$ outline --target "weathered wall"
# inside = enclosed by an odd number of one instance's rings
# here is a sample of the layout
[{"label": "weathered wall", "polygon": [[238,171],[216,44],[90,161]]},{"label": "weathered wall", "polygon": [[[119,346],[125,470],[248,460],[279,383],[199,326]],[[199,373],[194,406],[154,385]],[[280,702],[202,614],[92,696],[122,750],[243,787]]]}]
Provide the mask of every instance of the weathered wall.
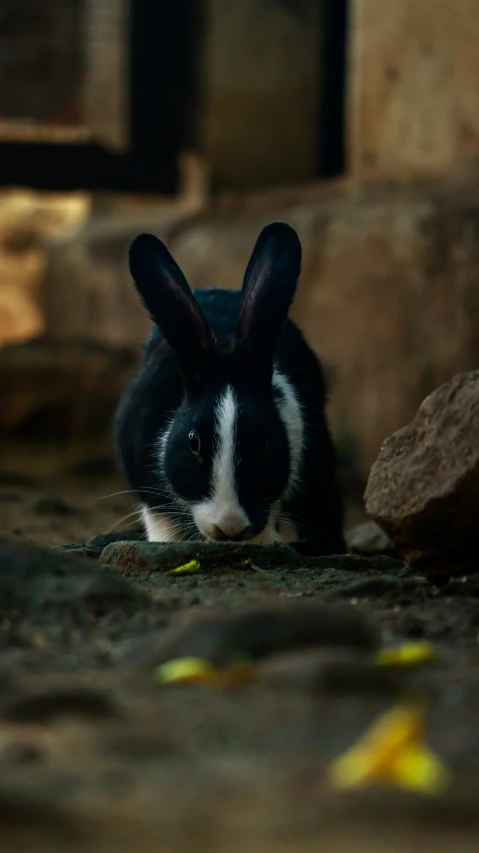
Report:
[{"label": "weathered wall", "polygon": [[384,438],[411,418],[424,396],[454,373],[479,366],[479,181],[467,188],[439,183],[428,189],[374,188],[358,192],[345,189],[324,199],[324,192],[288,193],[263,206],[255,198],[241,212],[172,220],[152,212],[149,218],[101,228],[92,225],[78,238],[51,247],[45,290],[47,333],[65,338],[77,334],[116,344],[139,342],[149,324],[127,271],[126,256],[128,243],[139,230],[153,231],[164,238],[194,287],[239,287],[248,258],[261,227],[275,219],[285,219],[298,229],[304,248],[303,272],[293,314],[316,351],[335,369],[337,381],[333,397],[332,417],[338,440],[346,451],[351,452],[361,473],[366,476]]},{"label": "weathered wall", "polygon": [[75,233],[79,226],[90,216],[90,200],[87,195],[78,193],[65,195],[57,194],[47,195],[23,190],[0,190],[0,344],[22,341],[41,333],[44,325],[44,313],[39,294],[40,286],[45,270],[47,252],[45,244],[50,239]]},{"label": "weathered wall", "polygon": [[188,220],[191,215],[189,210],[177,205],[165,205],[141,212],[119,215],[113,213],[94,215],[86,225],[75,235],[53,242],[48,249],[48,262],[42,285],[41,309],[45,322],[45,333],[53,339],[86,338],[97,342],[120,346],[140,343],[146,335],[150,326],[149,318],[140,303],[128,270],[128,248],[135,236],[144,231],[153,231],[170,245],[175,229],[182,220]]},{"label": "weathered wall", "polygon": [[193,286],[239,286],[247,259],[260,228],[273,218],[285,219],[299,230],[304,250],[303,272],[293,314],[316,351],[336,370],[337,382],[333,397],[332,417],[338,439],[345,449],[350,448],[361,472],[365,477],[385,437],[410,420],[424,396],[456,372],[479,367],[479,186],[464,189],[433,188],[427,191],[372,189],[326,202],[296,204],[265,212],[233,216],[182,231],[174,243],[175,254]]},{"label": "weathered wall", "polygon": [[479,4],[475,0],[352,0],[349,53],[350,57],[348,82],[349,164],[352,175],[359,180],[382,178],[406,179],[446,174],[479,159]]},{"label": "weathered wall", "polygon": [[206,0],[207,15],[204,54],[204,89],[203,138],[205,155],[211,172],[212,185],[217,188],[240,189],[315,178],[318,166],[319,104],[320,98],[321,3],[316,0],[297,0],[293,3],[277,0]]}]

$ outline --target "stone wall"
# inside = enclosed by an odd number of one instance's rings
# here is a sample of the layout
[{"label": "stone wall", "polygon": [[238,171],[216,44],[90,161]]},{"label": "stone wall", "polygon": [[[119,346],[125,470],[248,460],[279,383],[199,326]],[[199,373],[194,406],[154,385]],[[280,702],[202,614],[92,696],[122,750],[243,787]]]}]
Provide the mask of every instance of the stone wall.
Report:
[{"label": "stone wall", "polygon": [[84,194],[45,194],[22,190],[0,190],[0,345],[23,341],[42,333],[45,319],[44,305],[40,292],[47,261],[47,240],[76,236],[79,227],[90,217],[90,198]]},{"label": "stone wall", "polygon": [[352,0],[349,53],[348,104],[349,169],[352,175],[361,181],[382,178],[405,180],[443,175],[479,160],[479,5],[473,0]]},{"label": "stone wall", "polygon": [[454,373],[479,366],[479,178],[467,185],[444,183],[413,189],[373,186],[360,191],[346,185],[332,189],[328,198],[324,188],[290,191],[245,199],[240,210],[190,216],[160,217],[157,212],[110,227],[92,225],[78,238],[51,246],[45,291],[48,334],[63,337],[84,333],[96,340],[120,344],[140,342],[149,324],[129,278],[126,259],[128,241],[141,230],[153,231],[164,238],[194,287],[239,287],[248,258],[261,227],[275,219],[285,219],[298,229],[304,248],[303,272],[293,314],[315,349],[333,369],[336,377],[331,413],[337,439],[344,453],[352,455],[360,473],[365,477],[385,437],[411,419],[424,396]]},{"label": "stone wall", "polygon": [[467,188],[439,186],[422,191],[378,188],[346,192],[342,197],[326,201],[291,204],[260,213],[232,215],[182,231],[173,245],[177,258],[193,286],[239,286],[247,258],[260,228],[274,218],[286,219],[299,230],[304,250],[303,274],[293,314],[314,348],[336,372],[332,416],[337,438],[344,450],[352,454],[363,477],[378,454],[381,443],[390,433],[410,420],[425,395],[454,373],[479,366],[479,185]]}]

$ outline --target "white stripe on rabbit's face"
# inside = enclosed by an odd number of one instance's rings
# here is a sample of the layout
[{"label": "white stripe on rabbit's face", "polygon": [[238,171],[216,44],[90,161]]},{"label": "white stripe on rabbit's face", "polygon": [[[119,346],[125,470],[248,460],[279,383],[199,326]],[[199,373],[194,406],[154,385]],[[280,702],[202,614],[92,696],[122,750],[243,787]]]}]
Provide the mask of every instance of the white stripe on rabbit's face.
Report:
[{"label": "white stripe on rabbit's face", "polygon": [[248,516],[239,502],[236,481],[236,435],[238,415],[238,403],[236,395],[232,387],[228,385],[216,401],[214,423],[214,444],[211,473],[210,498],[195,504],[191,507],[195,523],[201,533],[209,539],[223,540],[243,537],[246,538],[250,527]]}]

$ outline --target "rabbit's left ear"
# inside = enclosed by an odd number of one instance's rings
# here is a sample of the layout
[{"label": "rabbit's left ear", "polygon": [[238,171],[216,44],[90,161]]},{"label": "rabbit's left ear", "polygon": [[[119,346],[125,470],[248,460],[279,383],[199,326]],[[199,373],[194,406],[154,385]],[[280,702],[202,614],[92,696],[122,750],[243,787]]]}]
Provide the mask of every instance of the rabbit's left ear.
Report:
[{"label": "rabbit's left ear", "polygon": [[274,222],[264,228],[259,236],[247,267],[242,287],[243,299],[236,335],[236,349],[241,352],[253,356],[258,366],[269,371],[272,369],[275,349],[294,297],[301,268],[301,245],[296,231],[286,223]]},{"label": "rabbit's left ear", "polygon": [[183,274],[166,247],[159,239],[149,234],[141,234],[133,242],[129,250],[130,271],[143,302],[153,321],[158,327],[175,353],[182,373],[184,386],[187,397],[191,398],[198,394],[204,383],[204,378],[207,366],[215,351],[215,343],[211,329],[199,305],[195,299]]}]

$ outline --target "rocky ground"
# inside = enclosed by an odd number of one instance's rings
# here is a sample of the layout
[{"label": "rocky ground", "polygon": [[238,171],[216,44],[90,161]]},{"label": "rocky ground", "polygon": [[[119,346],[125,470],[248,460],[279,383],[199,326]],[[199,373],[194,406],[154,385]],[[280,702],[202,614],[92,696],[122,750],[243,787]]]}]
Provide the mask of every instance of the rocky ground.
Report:
[{"label": "rocky ground", "polygon": [[[126,495],[107,461],[51,466],[56,474],[45,475],[41,450],[12,457],[4,449],[0,487],[0,676],[0,822],[2,849],[10,851],[209,851],[392,851],[474,851],[479,844],[479,578],[418,573],[387,551],[387,541],[355,533],[355,548],[369,553],[301,560],[289,549],[166,547],[150,547],[135,534],[134,501]],[[406,690],[428,700],[426,739],[449,770],[449,783],[441,796],[417,795],[398,788],[371,786],[353,791],[336,790],[328,773],[333,760],[359,739],[376,717],[400,701]],[[199,654],[220,668],[239,655],[248,662],[243,675],[219,683],[168,685],[159,682],[158,667],[169,659]],[[370,663],[376,648],[414,640],[436,643],[439,661],[412,669],[382,669]],[[173,569],[195,559],[201,564],[195,573],[175,573]]]}]

